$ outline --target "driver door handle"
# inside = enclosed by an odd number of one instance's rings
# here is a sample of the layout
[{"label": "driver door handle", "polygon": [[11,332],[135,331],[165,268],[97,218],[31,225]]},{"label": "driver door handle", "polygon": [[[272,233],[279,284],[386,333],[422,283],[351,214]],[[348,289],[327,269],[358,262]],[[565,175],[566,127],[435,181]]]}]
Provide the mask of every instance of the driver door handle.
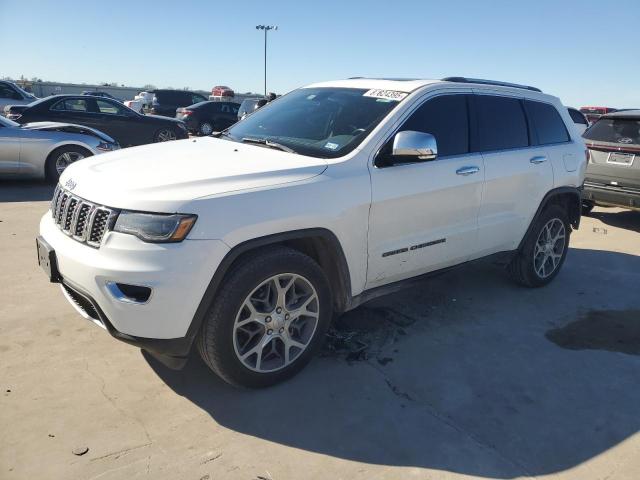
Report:
[{"label": "driver door handle", "polygon": [[534,164],[538,164],[546,162],[547,159],[546,156],[535,156],[530,159],[530,163]]},{"label": "driver door handle", "polygon": [[456,170],[456,174],[466,176],[477,173],[480,171],[479,167],[475,166],[466,166],[460,168]]}]

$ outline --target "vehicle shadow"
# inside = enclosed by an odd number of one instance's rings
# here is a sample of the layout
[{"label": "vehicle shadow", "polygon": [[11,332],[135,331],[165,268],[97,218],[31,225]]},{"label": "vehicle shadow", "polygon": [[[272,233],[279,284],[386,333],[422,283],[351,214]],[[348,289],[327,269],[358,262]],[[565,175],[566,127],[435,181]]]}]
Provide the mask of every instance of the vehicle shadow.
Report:
[{"label": "vehicle shadow", "polygon": [[597,219],[610,226],[616,227],[637,232],[640,232],[640,211],[626,210],[616,212],[599,210],[591,212],[590,216]]},{"label": "vehicle shadow", "polygon": [[637,406],[640,401],[640,356],[616,352],[614,346],[593,351],[562,347],[546,338],[546,333],[570,324],[585,314],[596,315],[598,310],[628,312],[623,323],[638,332],[640,298],[614,294],[640,282],[640,257],[619,253],[571,248],[564,268],[554,283],[542,289],[527,289],[513,285],[500,270],[486,264],[471,264],[426,281],[423,285],[379,299],[343,316],[340,328],[362,333],[370,351],[347,357],[330,348],[291,381],[268,389],[253,391],[233,389],[214,376],[195,355],[183,371],[171,371],[148,355],[144,355],[153,370],[173,390],[209,414],[219,424],[234,431],[308,451],[371,464],[428,468],[487,478],[511,478],[555,473],[577,466],[605,452],[639,431],[640,423]]},{"label": "vehicle shadow", "polygon": [[6,180],[0,180],[0,202],[17,202],[46,201],[51,200],[55,189],[55,185],[43,181],[25,180]]}]

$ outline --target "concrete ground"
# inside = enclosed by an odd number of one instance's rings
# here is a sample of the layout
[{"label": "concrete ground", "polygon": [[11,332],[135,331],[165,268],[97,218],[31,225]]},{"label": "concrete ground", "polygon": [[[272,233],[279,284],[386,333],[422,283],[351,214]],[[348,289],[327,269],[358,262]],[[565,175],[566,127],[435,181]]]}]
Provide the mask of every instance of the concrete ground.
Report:
[{"label": "concrete ground", "polygon": [[[147,477],[158,479],[436,479],[487,478],[638,479],[640,462],[640,213],[597,208],[574,234],[566,264],[557,279],[547,288],[532,290],[513,285],[501,269],[486,263],[469,265],[427,281],[423,285],[375,301],[345,316],[334,330],[323,355],[291,381],[262,391],[238,391],[217,380],[195,356],[181,373],[168,370],[133,347],[120,343],[76,314],[55,285],[49,284],[37,265],[34,243],[39,217],[45,212],[52,188],[35,182],[2,182],[0,194],[0,479],[115,479]],[[72,450],[89,448],[83,456],[75,455]]]}]

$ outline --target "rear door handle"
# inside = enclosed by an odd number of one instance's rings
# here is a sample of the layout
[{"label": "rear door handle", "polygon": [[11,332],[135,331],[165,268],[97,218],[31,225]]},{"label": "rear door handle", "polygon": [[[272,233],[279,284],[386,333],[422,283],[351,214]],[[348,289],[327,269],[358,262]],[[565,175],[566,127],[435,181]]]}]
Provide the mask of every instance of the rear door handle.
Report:
[{"label": "rear door handle", "polygon": [[479,167],[475,166],[466,166],[460,168],[456,170],[456,174],[466,176],[477,173],[480,171]]},{"label": "rear door handle", "polygon": [[530,159],[530,163],[534,164],[538,164],[546,162],[547,159],[546,156],[535,156]]}]

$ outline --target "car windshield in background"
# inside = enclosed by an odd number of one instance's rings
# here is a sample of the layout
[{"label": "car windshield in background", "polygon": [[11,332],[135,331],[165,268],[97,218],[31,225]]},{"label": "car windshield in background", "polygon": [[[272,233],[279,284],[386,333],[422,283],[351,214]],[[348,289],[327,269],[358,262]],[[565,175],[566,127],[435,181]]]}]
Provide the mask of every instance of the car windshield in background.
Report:
[{"label": "car windshield in background", "polygon": [[258,110],[245,119],[228,130],[228,137],[239,142],[244,139],[266,141],[282,145],[300,154],[324,158],[333,158],[342,156],[353,150],[398,103],[406,94],[398,92],[372,91],[364,89],[342,88],[303,88],[286,95]]},{"label": "car windshield in background", "polygon": [[588,140],[622,144],[623,145],[640,145],[640,119],[603,118],[599,120],[588,129],[584,134],[584,138]]}]

